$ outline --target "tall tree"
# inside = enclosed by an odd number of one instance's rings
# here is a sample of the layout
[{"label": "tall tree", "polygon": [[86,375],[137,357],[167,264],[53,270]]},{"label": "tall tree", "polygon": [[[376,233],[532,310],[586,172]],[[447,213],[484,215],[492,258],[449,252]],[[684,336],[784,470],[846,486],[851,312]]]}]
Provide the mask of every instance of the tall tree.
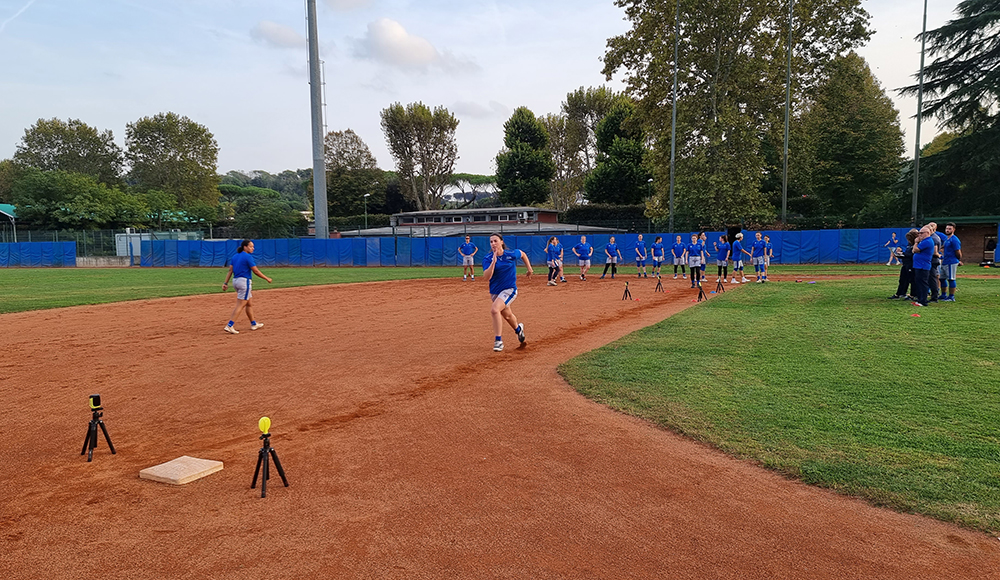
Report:
[{"label": "tall tree", "polygon": [[218,145],[210,130],[186,117],[169,112],[142,118],[126,126],[126,141],[127,157],[131,167],[129,179],[141,191],[152,189],[162,190],[175,196],[182,206],[200,200],[210,205],[216,205],[219,197],[217,167]]},{"label": "tall tree", "polygon": [[16,180],[23,171],[23,167],[19,166],[10,159],[0,160],[0,203],[11,203],[13,199],[13,185]]},{"label": "tall tree", "polygon": [[621,99],[614,104],[599,124],[595,135],[598,154],[598,165],[587,177],[585,183],[587,200],[596,203],[624,205],[638,204],[651,195],[650,174],[644,166],[645,154],[645,137],[635,113],[635,105],[627,100]]},{"label": "tall tree", "polygon": [[864,207],[889,190],[900,176],[904,146],[898,111],[872,74],[864,59],[852,51],[830,63],[826,70],[826,77],[820,81],[808,110],[802,116],[803,131],[810,139],[796,150],[796,163],[810,168],[811,181],[808,185],[808,194],[817,196],[825,214],[840,216],[844,224],[859,225],[857,217]]},{"label": "tall tree", "polygon": [[582,87],[568,94],[566,100],[562,104],[562,112],[566,116],[567,132],[567,143],[575,146],[580,156],[584,172],[590,172],[596,167],[597,159],[596,136],[597,126],[620,96],[613,91],[604,86],[586,88]]},{"label": "tall tree", "polygon": [[100,182],[110,185],[120,183],[123,166],[123,153],[120,147],[116,144],[111,130],[100,131],[76,119],[65,121],[55,118],[47,120],[41,118],[27,130],[17,146],[13,159],[18,164],[46,171],[60,170],[88,175]]},{"label": "tall tree", "polygon": [[572,131],[567,115],[548,114],[539,119],[549,136],[548,150],[555,165],[556,171],[555,176],[551,184],[551,191],[550,195],[552,206],[559,211],[566,211],[571,204],[578,202],[583,189],[584,177],[584,163],[578,142]]},{"label": "tall tree", "polygon": [[548,149],[548,136],[544,126],[527,107],[519,107],[504,125],[505,135],[504,143],[506,148],[497,155],[497,184],[500,189],[500,199],[505,205],[530,205],[544,203],[550,194],[550,182],[555,175],[556,169]]},{"label": "tall tree", "polygon": [[455,134],[459,121],[443,105],[432,109],[419,102],[403,106],[398,102],[381,111],[381,125],[391,153],[396,163],[397,172],[404,195],[415,201],[419,211],[440,208],[444,190],[448,185],[458,156]]},{"label": "tall tree", "polygon": [[145,205],[133,195],[122,191],[117,186],[109,187],[88,175],[57,170],[45,172],[30,166],[19,176],[13,186],[13,200],[18,209],[18,220],[29,227],[44,229],[95,229],[106,227],[137,225],[144,221]]},{"label": "tall tree", "polygon": [[386,181],[383,171],[377,167],[377,162],[367,145],[352,129],[341,131],[332,131],[327,134],[325,140],[325,154],[327,177],[327,193],[330,216],[348,216],[362,214],[366,204],[364,195],[368,193],[367,204],[369,210],[385,206]]},{"label": "tall tree", "polygon": [[[758,0],[680,0],[680,13],[676,193],[678,213],[690,215],[695,224],[715,227],[742,222],[761,224],[771,221],[776,212],[760,185],[768,168],[761,143],[780,131],[784,97],[785,57],[788,29],[787,4]],[[669,175],[674,32],[676,3],[668,0],[616,0],[632,24],[632,30],[608,41],[604,72],[609,77],[623,68],[626,72],[627,92],[639,102],[638,110],[654,143],[652,161],[655,172],[666,182]],[[795,3],[793,77],[793,100],[800,101],[815,85],[818,70],[827,62],[868,39],[867,17],[858,0],[801,0]],[[667,202],[657,199],[650,205],[652,213],[665,212]]]}]

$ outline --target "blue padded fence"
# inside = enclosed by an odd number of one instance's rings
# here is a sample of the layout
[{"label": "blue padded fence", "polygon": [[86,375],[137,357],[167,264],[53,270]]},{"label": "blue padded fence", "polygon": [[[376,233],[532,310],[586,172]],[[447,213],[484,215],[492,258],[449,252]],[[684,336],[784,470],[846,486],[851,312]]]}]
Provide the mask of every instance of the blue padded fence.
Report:
[{"label": "blue padded fence", "polygon": [[11,267],[76,267],[76,241],[73,242],[34,242],[0,243],[0,267],[6,268]]}]

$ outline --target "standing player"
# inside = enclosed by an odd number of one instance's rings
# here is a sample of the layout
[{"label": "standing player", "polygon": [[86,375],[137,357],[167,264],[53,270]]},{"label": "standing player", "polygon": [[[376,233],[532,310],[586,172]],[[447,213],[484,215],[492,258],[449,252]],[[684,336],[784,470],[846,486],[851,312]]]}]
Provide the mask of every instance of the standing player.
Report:
[{"label": "standing player", "polygon": [[679,265],[684,279],[688,279],[685,273],[685,267],[686,259],[685,261],[686,245],[682,243],[682,237],[679,235],[676,236],[676,241],[672,246],[672,251],[674,270],[673,279],[677,279],[677,269]]},{"label": "standing player", "polygon": [[504,346],[501,333],[504,320],[513,328],[521,343],[525,343],[524,324],[519,324],[510,307],[510,303],[516,298],[517,293],[516,280],[517,260],[521,258],[527,269],[527,275],[531,276],[533,272],[528,256],[521,250],[507,250],[501,234],[491,234],[490,239],[491,253],[486,255],[483,262],[484,276],[489,283],[489,290],[492,301],[491,314],[495,335],[494,352],[501,352]]},{"label": "standing player", "polygon": [[731,251],[731,246],[726,240],[726,236],[722,235],[716,244],[717,254],[717,265],[718,267],[717,282],[725,281],[728,275],[728,261]]},{"label": "standing player", "polygon": [[710,253],[708,245],[707,234],[703,232],[699,235],[699,243],[701,244],[703,252],[703,258],[702,263],[700,268],[701,272],[700,279],[702,280],[706,279],[706,272],[708,257]]},{"label": "standing player", "polygon": [[593,253],[593,248],[590,244],[586,242],[586,236],[581,236],[580,243],[573,247],[573,252],[578,258],[578,263],[581,270],[580,275],[580,279],[585,281],[587,272],[591,266],[591,257]]},{"label": "standing player", "polygon": [[756,283],[761,283],[766,282],[766,275],[764,269],[764,265],[765,243],[762,239],[762,234],[758,231],[755,235],[755,240],[751,245],[751,251],[749,252],[751,263],[754,267],[756,279]]},{"label": "standing player", "polygon": [[933,230],[926,224],[918,233],[913,251],[913,270],[914,274],[913,287],[914,306],[924,307],[928,305],[928,299],[929,287],[928,283],[931,273],[932,258],[935,252],[935,245],[932,239]]},{"label": "standing player", "polygon": [[664,247],[661,236],[657,236],[651,246],[651,252],[653,263],[654,275],[659,278],[662,263],[664,260]]},{"label": "standing player", "polygon": [[765,248],[764,259],[764,279],[767,280],[770,262],[773,257],[773,247],[771,243],[768,235],[764,235]]},{"label": "standing player", "polygon": [[474,256],[478,251],[478,247],[472,243],[469,235],[465,235],[465,243],[460,246],[459,252],[462,256],[463,262],[463,281],[467,280],[467,276],[471,275],[471,278],[474,282]]},{"label": "standing player", "polygon": [[553,286],[557,285],[557,278],[564,282],[566,281],[563,275],[563,262],[564,250],[556,236],[550,238],[546,247],[547,261],[549,269],[548,285]]},{"label": "standing player", "polygon": [[704,256],[704,247],[699,241],[697,234],[691,234],[691,242],[686,247],[686,251],[688,263],[691,273],[691,288],[694,288],[700,284],[699,276],[701,272],[701,266]]},{"label": "standing player", "polygon": [[[639,233],[635,248],[636,254],[636,259],[637,273],[639,277],[648,277],[646,270],[646,262],[647,256],[645,244],[642,234]],[[640,267],[642,271],[639,271]]]},{"label": "standing player", "polygon": [[903,265],[899,255],[898,249],[900,245],[899,241],[896,237],[895,232],[891,232],[891,239],[884,244],[884,247],[888,247],[890,253],[889,260],[886,265],[891,267],[893,259],[895,259],[898,265]]},{"label": "standing player", "polygon": [[614,279],[616,272],[616,264],[623,259],[620,251],[615,241],[615,237],[611,236],[608,243],[605,247],[605,251],[607,259],[604,271],[600,278],[604,279],[610,266],[611,269],[611,278]]},{"label": "standing player", "polygon": [[244,238],[232,260],[222,289],[226,292],[231,276],[233,280],[233,285],[236,290],[237,303],[232,312],[228,323],[223,330],[233,335],[240,332],[234,328],[234,321],[244,309],[251,324],[251,330],[259,330],[263,325],[254,319],[251,301],[252,274],[256,275],[271,283],[272,279],[266,276],[257,268],[252,256],[254,245],[252,241]]},{"label": "standing player", "polygon": [[[749,280],[744,276],[743,254],[750,255],[742,246],[743,233],[740,232],[735,235],[735,239],[732,244],[732,259],[734,263],[733,268],[733,277],[731,281],[732,284],[746,283]],[[737,273],[742,279],[737,281]]]},{"label": "standing player", "polygon": [[[943,251],[942,264],[940,268],[941,297],[940,300],[945,301],[954,302],[957,283],[957,267],[962,265],[962,258],[961,243],[957,235],[955,235],[955,224],[950,222],[946,224],[945,230],[946,238],[943,247]],[[945,290],[947,287],[947,296],[945,296]]]}]

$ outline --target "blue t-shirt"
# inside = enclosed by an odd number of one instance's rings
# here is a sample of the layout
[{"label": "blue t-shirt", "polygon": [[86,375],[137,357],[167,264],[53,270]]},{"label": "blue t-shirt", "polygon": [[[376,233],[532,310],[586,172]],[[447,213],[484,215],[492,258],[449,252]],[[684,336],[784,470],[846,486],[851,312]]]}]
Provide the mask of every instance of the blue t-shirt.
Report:
[{"label": "blue t-shirt", "polygon": [[763,257],[765,248],[765,243],[761,240],[756,240],[752,243],[751,250],[751,257]]},{"label": "blue t-shirt", "polygon": [[233,270],[233,278],[243,278],[252,279],[252,268],[255,267],[255,262],[251,254],[247,252],[239,252],[232,257],[231,262]]},{"label": "blue t-shirt", "polygon": [[917,251],[913,255],[913,268],[921,270],[930,270],[932,257],[935,245],[931,236],[916,244]]},{"label": "blue t-shirt", "polygon": [[587,243],[580,243],[573,247],[575,251],[579,255],[579,259],[584,260],[589,260],[593,250],[591,244]]},{"label": "blue t-shirt", "polygon": [[773,247],[771,243],[769,242],[765,242],[765,256],[773,256]]},{"label": "blue t-shirt", "polygon": [[652,255],[656,257],[663,257],[664,245],[661,243],[653,243],[651,246]]},{"label": "blue t-shirt", "polygon": [[686,245],[679,242],[672,245],[672,252],[675,257],[681,258],[686,249]]},{"label": "blue t-shirt", "polygon": [[[511,288],[516,289],[516,275],[517,261],[521,259],[522,253],[520,250],[506,250],[496,258],[496,265],[489,283],[489,290],[492,295],[498,294],[502,291]],[[494,254],[491,252],[484,257],[483,264],[483,271],[487,270],[494,261]]]},{"label": "blue t-shirt", "polygon": [[471,242],[466,242],[461,245],[459,249],[460,253],[464,256],[472,256],[476,252],[477,248],[475,244]]},{"label": "blue t-shirt", "polygon": [[728,242],[726,242],[717,245],[717,260],[726,260],[731,246]]},{"label": "blue t-shirt", "polygon": [[732,244],[732,251],[734,260],[742,260],[742,256],[743,250],[741,242],[739,240],[735,240]]},{"label": "blue t-shirt", "polygon": [[686,249],[690,257],[700,256],[703,248],[700,242],[695,243],[691,243],[686,246]]},{"label": "blue t-shirt", "polygon": [[961,250],[961,243],[957,235],[953,235],[946,238],[943,248],[943,253],[942,264],[947,265],[957,264],[960,261],[956,253]]},{"label": "blue t-shirt", "polygon": [[612,257],[617,257],[618,249],[617,244],[613,243],[608,243],[605,247],[606,252]]},{"label": "blue t-shirt", "polygon": [[556,260],[560,259],[560,255],[563,251],[562,245],[558,243],[554,245],[548,245],[546,251],[548,260]]},{"label": "blue t-shirt", "polygon": [[645,241],[638,240],[635,247],[636,253],[636,259],[641,260],[646,259],[646,250]]}]

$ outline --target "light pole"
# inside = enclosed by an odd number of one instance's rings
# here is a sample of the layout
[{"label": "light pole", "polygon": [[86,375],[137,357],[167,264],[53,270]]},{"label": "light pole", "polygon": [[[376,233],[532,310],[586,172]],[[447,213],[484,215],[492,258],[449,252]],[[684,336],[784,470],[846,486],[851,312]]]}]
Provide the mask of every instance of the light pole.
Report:
[{"label": "light pole", "polygon": [[368,229],[367,210],[367,198],[371,195],[370,193],[366,193],[363,197],[364,198],[365,218],[365,227],[366,231]]},{"label": "light pole", "polygon": [[919,182],[920,142],[920,136],[922,116],[922,100],[926,34],[927,0],[925,0],[923,11],[923,23],[921,39],[921,53],[916,124],[916,137],[914,161],[914,171],[913,188],[911,210],[911,227],[915,227],[917,218],[917,206]]},{"label": "light pole", "polygon": [[785,110],[784,133],[783,158],[782,199],[782,226],[787,229],[787,198],[788,176],[789,132],[790,104],[790,81],[792,48],[793,0],[789,0],[789,27],[787,51],[786,90]]},{"label": "light pole", "polygon": [[676,135],[677,102],[678,80],[678,60],[680,27],[679,23],[680,7],[680,0],[677,0],[676,5],[675,20],[674,43],[674,61],[672,103],[671,138],[670,169],[668,202],[669,220],[668,228],[671,234],[673,234],[674,228],[674,201],[675,167]]}]

